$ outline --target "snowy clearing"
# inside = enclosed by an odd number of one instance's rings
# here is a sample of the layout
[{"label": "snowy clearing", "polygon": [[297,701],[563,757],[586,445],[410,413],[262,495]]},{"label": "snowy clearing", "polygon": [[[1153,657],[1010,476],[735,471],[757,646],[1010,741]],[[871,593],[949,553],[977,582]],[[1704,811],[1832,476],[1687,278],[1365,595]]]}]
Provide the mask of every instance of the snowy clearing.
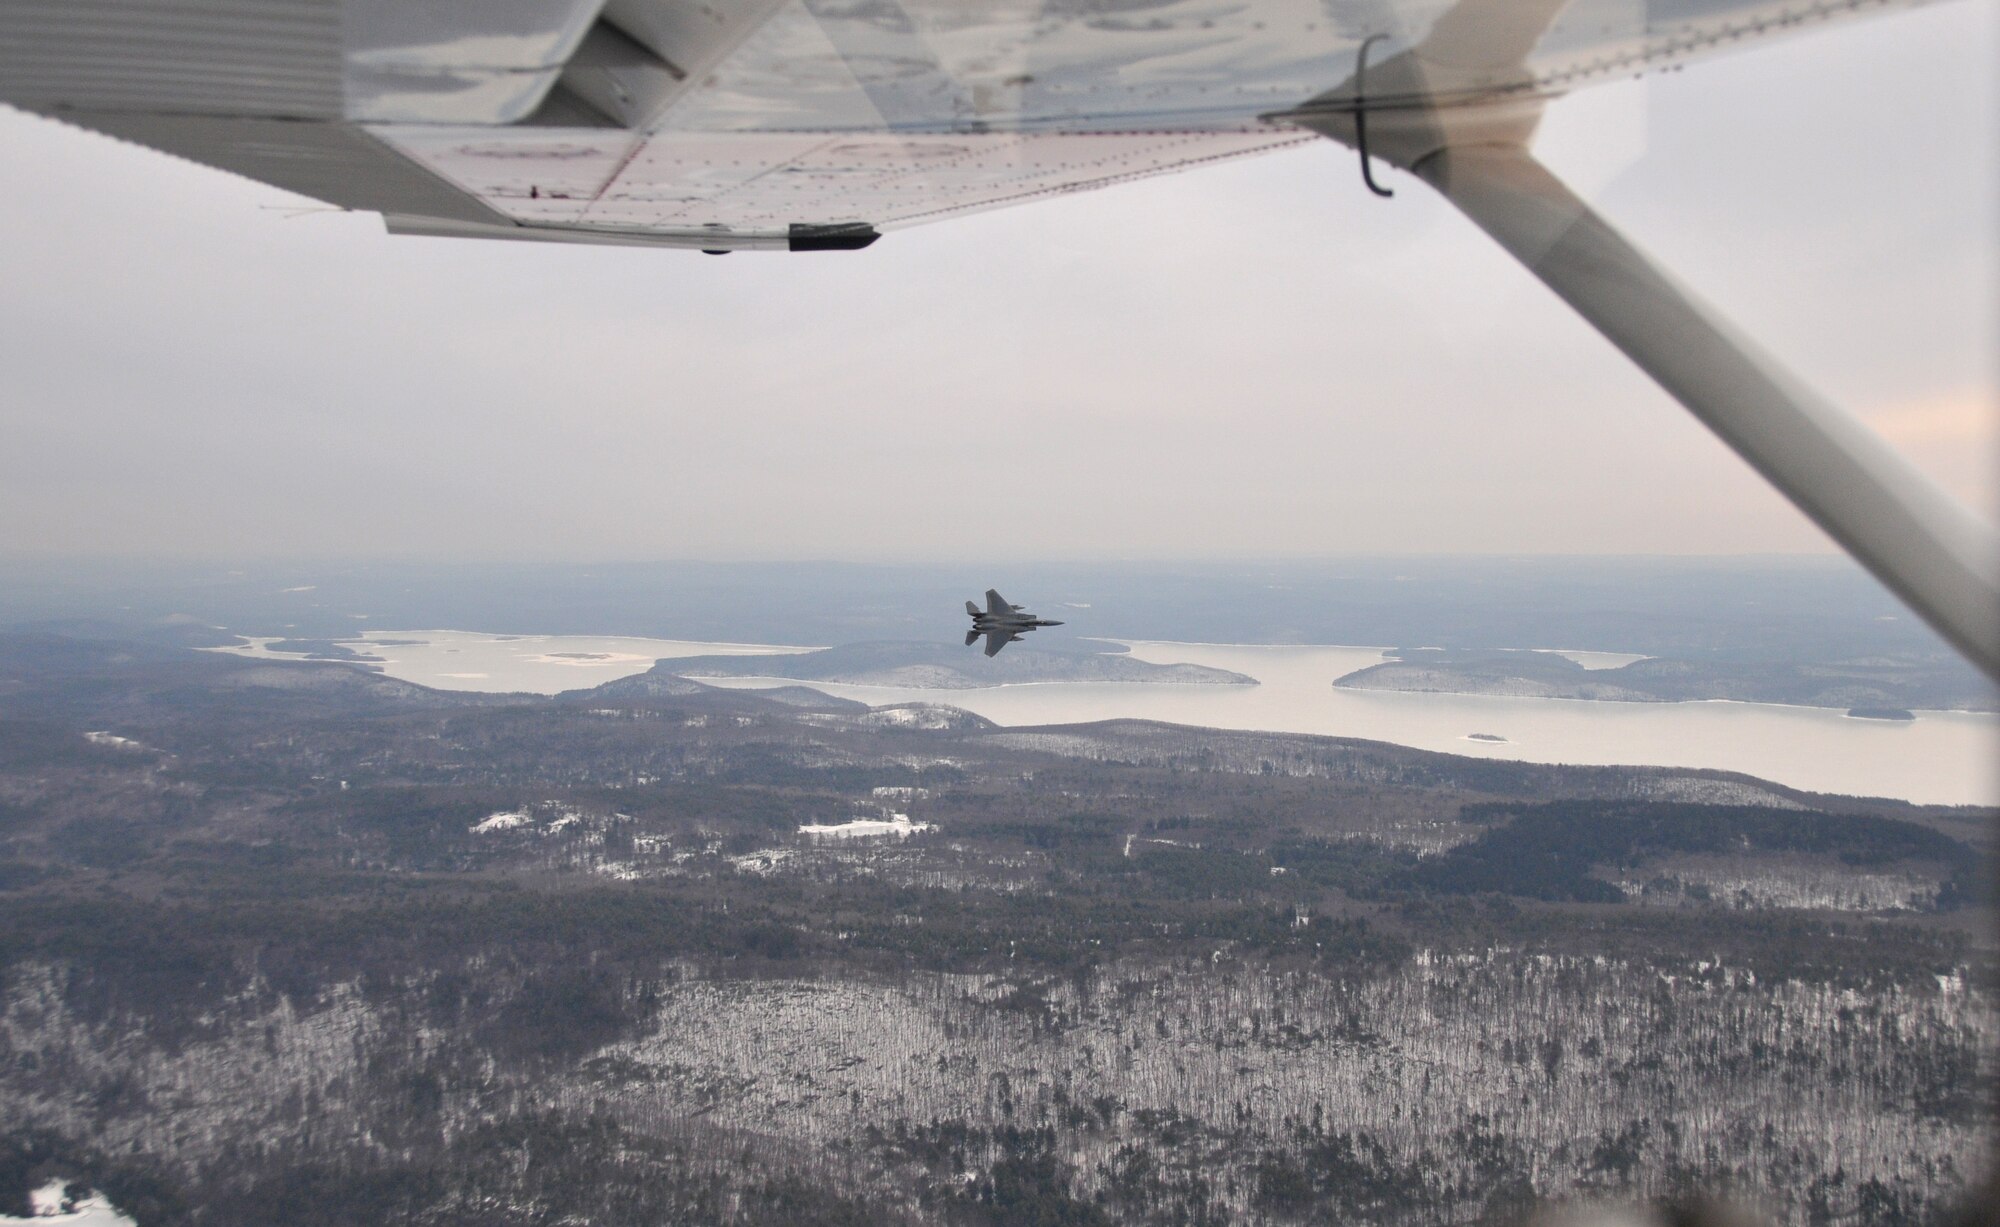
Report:
[{"label": "snowy clearing", "polygon": [[933,824],[913,822],[907,814],[893,813],[882,819],[856,819],[842,824],[806,824],[799,827],[799,833],[815,840],[838,840],[875,837],[906,838],[912,834],[934,829]]}]

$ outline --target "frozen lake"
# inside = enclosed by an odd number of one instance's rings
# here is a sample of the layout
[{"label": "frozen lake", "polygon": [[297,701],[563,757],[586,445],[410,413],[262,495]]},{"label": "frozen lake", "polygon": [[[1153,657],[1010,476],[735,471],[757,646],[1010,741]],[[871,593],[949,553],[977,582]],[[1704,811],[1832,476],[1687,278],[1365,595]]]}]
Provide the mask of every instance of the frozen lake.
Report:
[{"label": "frozen lake", "polygon": [[[340,642],[386,676],[439,689],[548,694],[590,687],[650,670],[657,660],[698,656],[787,654],[813,650],[805,647],[600,636],[503,635],[451,630],[373,631]],[[248,646],[213,649],[234,655],[296,661],[304,658],[294,653],[272,652],[270,645],[282,640],[251,637]]]},{"label": "frozen lake", "polygon": [[[1191,663],[1231,670],[1259,679],[1256,687],[1114,683],[1054,683],[946,691],[807,682],[824,692],[876,705],[911,702],[946,703],[1011,727],[1136,718],[1210,727],[1356,737],[1449,753],[1550,763],[1700,767],[1737,771],[1812,791],[1892,797],[1930,803],[2000,804],[2000,717],[1988,714],[1921,711],[1913,723],[1857,720],[1830,709],[1730,702],[1636,703],[1349,690],[1332,687],[1335,678],[1382,661],[1381,648],[1256,646],[1138,642],[1130,645],[1134,657],[1158,663]],[[703,679],[729,686],[799,685],[794,680]]]},{"label": "frozen lake", "polygon": [[[1829,709],[1731,702],[1637,703],[1335,689],[1334,679],[1383,660],[1379,647],[1265,646],[1135,642],[1128,647],[1142,661],[1207,665],[1254,676],[1257,687],[1145,683],[1053,683],[945,690],[749,678],[701,679],[712,685],[744,688],[801,685],[875,705],[921,702],[954,705],[1008,726],[1076,723],[1117,718],[1140,718],[1207,727],[1356,737],[1449,753],[1550,763],[1700,767],[1733,770],[1813,791],[1892,797],[1930,803],[2000,804],[2000,716],[1922,711],[1914,722],[1866,721]],[[389,676],[440,689],[553,694],[647,671],[656,660],[708,655],[778,655],[811,650],[804,647],[599,636],[533,636],[430,630],[370,632],[343,642]],[[1564,651],[1592,668],[1610,668],[1635,658],[1621,654]],[[298,661],[261,638],[231,654]]]}]

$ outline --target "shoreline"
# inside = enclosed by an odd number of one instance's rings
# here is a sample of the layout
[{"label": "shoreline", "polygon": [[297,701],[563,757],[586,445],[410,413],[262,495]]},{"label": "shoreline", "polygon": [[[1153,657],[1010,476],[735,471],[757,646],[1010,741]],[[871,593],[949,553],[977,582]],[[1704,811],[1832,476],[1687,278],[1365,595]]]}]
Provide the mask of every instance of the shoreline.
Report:
[{"label": "shoreline", "polygon": [[[1126,647],[1132,658],[1148,664],[1189,664],[1248,675],[1255,684],[1162,679],[1026,680],[947,688],[787,677],[762,672],[689,678],[707,689],[744,691],[799,688],[876,707],[919,705],[964,711],[1006,728],[1069,725],[1131,719],[1209,730],[1355,738],[1437,752],[1530,762],[1665,767],[1733,772],[1808,791],[1955,805],[2000,805],[2000,713],[1926,708],[1915,721],[1885,721],[1850,718],[1846,709],[1737,699],[1617,700],[1341,687],[1332,682],[1378,660],[1381,649],[1350,645],[1201,644],[1161,640],[1098,640]],[[394,662],[344,662],[352,667],[443,692],[536,695],[587,692],[596,685],[643,675],[664,661],[661,673],[672,673],[674,657],[658,657],[613,668],[521,663],[521,658],[605,644],[606,637],[535,636],[490,644],[469,631],[456,633],[484,646],[446,659],[435,645],[400,654]],[[740,645],[736,655],[788,655],[810,650],[776,645]],[[704,642],[655,640],[693,656],[713,652]],[[373,636],[442,639],[443,635],[378,630]],[[318,663],[293,654],[266,653],[262,660]],[[487,679],[452,678],[444,673],[490,670]],[[1474,731],[1506,738],[1504,743],[1471,739]],[[247,657],[245,650],[224,648],[221,654]]]}]

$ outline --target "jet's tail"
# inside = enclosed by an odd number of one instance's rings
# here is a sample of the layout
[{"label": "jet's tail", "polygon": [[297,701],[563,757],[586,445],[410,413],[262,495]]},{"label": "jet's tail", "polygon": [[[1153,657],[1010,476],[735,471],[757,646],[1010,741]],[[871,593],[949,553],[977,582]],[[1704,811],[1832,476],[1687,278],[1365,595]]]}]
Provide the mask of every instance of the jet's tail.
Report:
[{"label": "jet's tail", "polygon": [[982,612],[978,606],[973,602],[969,600],[965,603],[966,612],[971,616],[976,617],[981,616]]},{"label": "jet's tail", "polygon": [[977,640],[981,632],[976,629],[966,631],[965,640],[965,646],[972,646]]}]

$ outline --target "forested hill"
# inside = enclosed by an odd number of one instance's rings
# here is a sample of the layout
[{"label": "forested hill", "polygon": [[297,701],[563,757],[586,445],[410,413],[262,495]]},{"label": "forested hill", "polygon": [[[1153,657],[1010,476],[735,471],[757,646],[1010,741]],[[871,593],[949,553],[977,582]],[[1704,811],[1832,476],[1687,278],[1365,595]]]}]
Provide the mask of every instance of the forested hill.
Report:
[{"label": "forested hill", "polygon": [[1670,1197],[1696,1189],[1749,1188],[1790,1221],[1935,1222],[1980,1170],[1991,1136],[1993,914],[1976,889],[1994,814],[1806,794],[1722,773],[1508,764],[1332,739],[1190,729],[1139,722],[1006,730],[935,705],[872,710],[805,692],[773,697],[681,682],[552,698],[434,693],[339,663],[269,664],[141,644],[0,635],[0,1214],[51,1178],[98,1186],[144,1225],[424,1223],[1039,1224],[1511,1222],[1540,1202],[1583,1193]]},{"label": "forested hill", "polygon": [[1191,664],[1158,664],[1135,659],[1108,644],[1095,651],[1081,645],[1058,651],[1042,650],[1031,636],[1005,647],[996,657],[986,657],[977,647],[912,641],[858,643],[793,655],[771,656],[714,656],[663,660],[653,673],[685,677],[763,676],[883,686],[952,689],[1031,682],[1116,682],[1253,685],[1252,678],[1226,670]]},{"label": "forested hill", "polygon": [[1729,700],[1850,709],[2000,710],[2000,691],[1960,661],[1872,657],[1810,663],[1703,659],[1679,657],[1644,659],[1613,668],[1591,669],[1551,651],[1400,649],[1385,663],[1351,673],[1335,683],[1348,688],[1642,702]]}]

